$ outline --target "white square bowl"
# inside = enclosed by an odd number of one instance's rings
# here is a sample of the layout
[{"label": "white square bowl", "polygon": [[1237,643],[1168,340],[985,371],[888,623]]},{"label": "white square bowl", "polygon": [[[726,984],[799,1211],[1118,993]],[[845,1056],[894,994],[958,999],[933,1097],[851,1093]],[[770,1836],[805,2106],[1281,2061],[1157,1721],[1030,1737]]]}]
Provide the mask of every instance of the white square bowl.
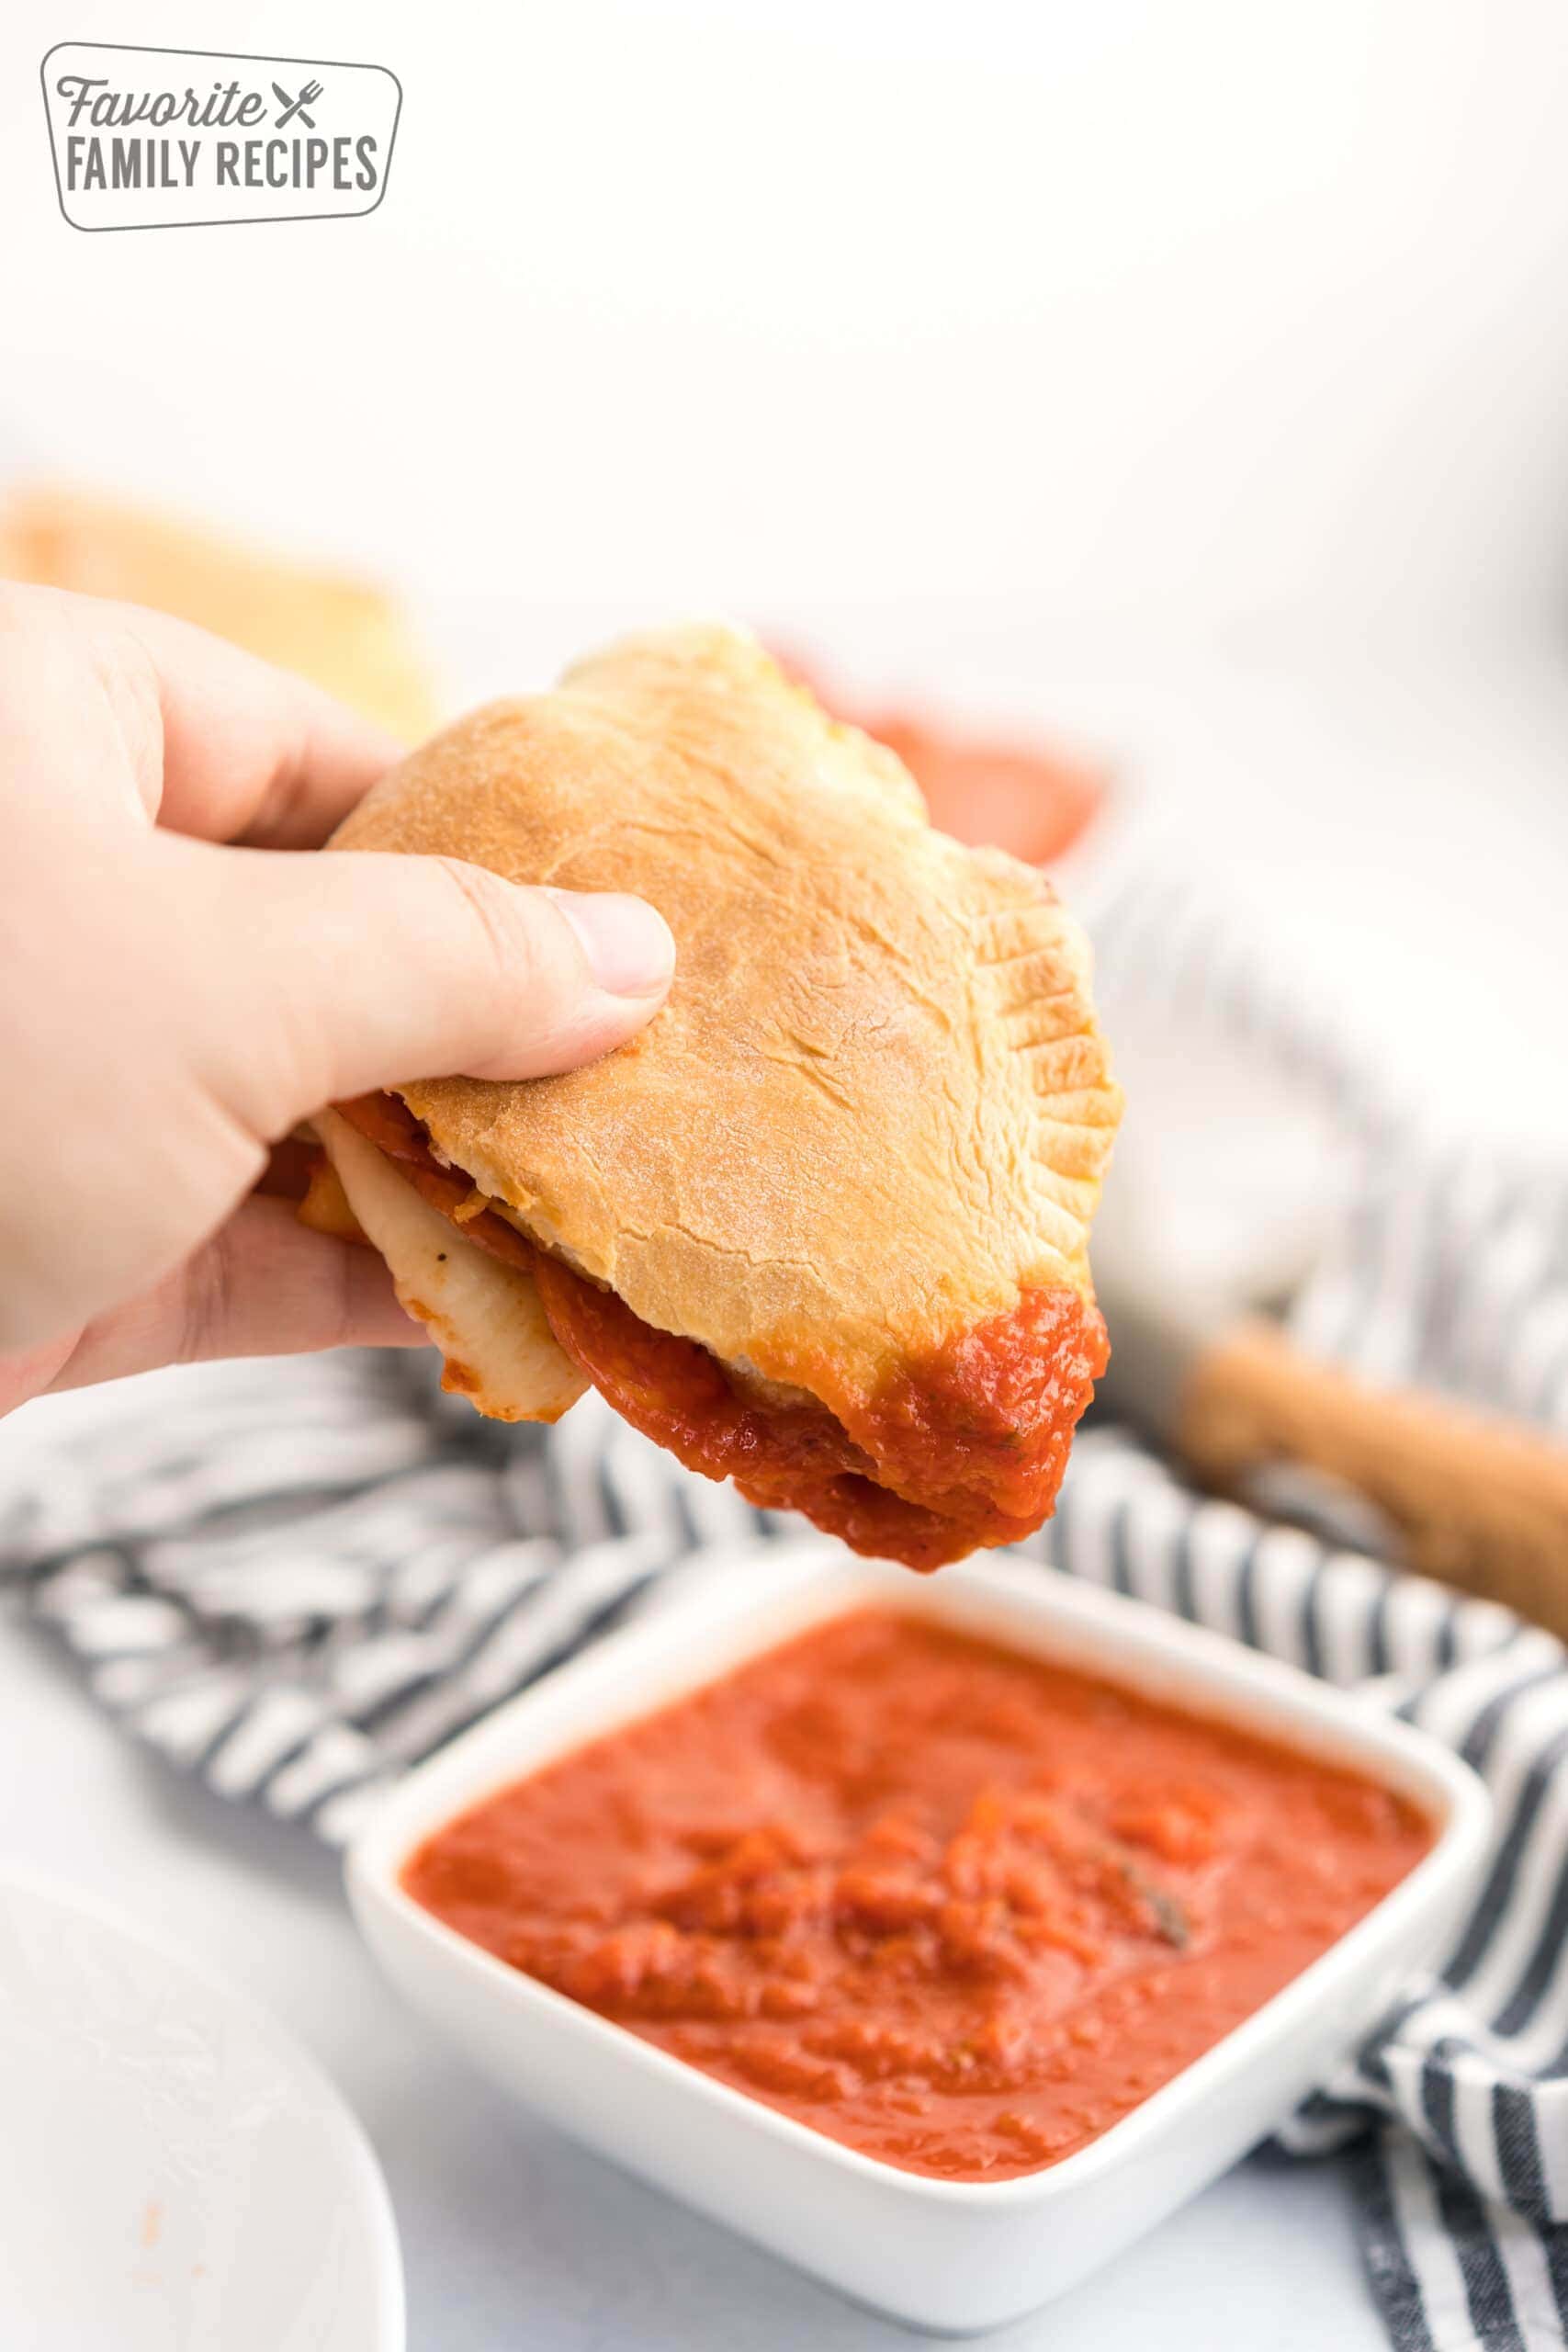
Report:
[{"label": "white square bowl", "polygon": [[[1377,2018],[1412,1968],[1428,1966],[1473,1887],[1487,1840],[1490,1804],[1475,1775],[1439,1744],[1299,1672],[1145,1606],[1019,1562],[971,1563],[926,1578],[809,1542],[737,1556],[726,1577],[633,1623],[547,1677],[413,1772],[373,1815],[348,1857],[348,1890],[365,1937],[399,1988],[485,2073],[582,2143],[858,2300],[919,2329],[963,2335],[1006,2324],[1069,2287],[1210,2183],[1271,2128]],[[1048,1657],[1359,1771],[1414,1801],[1434,1823],[1433,1849],[1359,1923],[1252,2016],[1088,2147],[1037,2173],[992,2184],[933,2180],[859,2154],[723,2084],[504,1964],[422,1909],[400,1886],[402,1868],[425,1837],[476,1803],[591,1738],[652,1712],[795,1634],[849,1610],[878,1604]]]}]

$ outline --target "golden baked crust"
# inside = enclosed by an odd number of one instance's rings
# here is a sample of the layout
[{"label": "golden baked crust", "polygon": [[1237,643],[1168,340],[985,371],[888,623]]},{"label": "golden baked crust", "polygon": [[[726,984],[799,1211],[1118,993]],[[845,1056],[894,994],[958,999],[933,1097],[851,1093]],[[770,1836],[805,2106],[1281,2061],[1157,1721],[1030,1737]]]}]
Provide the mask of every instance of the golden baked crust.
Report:
[{"label": "golden baked crust", "polygon": [[893,754],[834,721],[747,636],[712,626],[629,639],[574,667],[555,693],[483,708],[423,746],[380,785],[336,834],[333,847],[457,854],[520,882],[638,892],[661,909],[679,942],[678,971],[668,1005],[643,1036],[585,1070],[522,1085],[430,1079],[399,1088],[442,1155],[514,1210],[528,1233],[623,1298],[644,1323],[695,1340],[729,1364],[823,1395],[836,1410],[1042,1288],[1089,1289],[1086,1237],[1121,1106],[1091,1009],[1084,938],[1040,875],[998,852],[968,850],[930,829],[915,786]]},{"label": "golden baked crust", "polygon": [[87,492],[40,485],[16,492],[0,515],[0,576],[140,604],[201,626],[267,661],[308,677],[411,744],[428,733],[437,718],[431,684],[400,609],[384,593],[361,582],[276,559],[197,526]]}]

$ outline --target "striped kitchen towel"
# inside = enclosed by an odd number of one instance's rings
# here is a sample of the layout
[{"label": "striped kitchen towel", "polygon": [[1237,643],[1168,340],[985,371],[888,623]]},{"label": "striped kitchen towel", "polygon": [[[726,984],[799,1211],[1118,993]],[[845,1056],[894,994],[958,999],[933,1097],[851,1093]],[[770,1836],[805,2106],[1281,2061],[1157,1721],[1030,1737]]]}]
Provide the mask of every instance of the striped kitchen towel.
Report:
[{"label": "striped kitchen towel", "polygon": [[[0,1508],[0,1589],[64,1637],[97,1700],[170,1760],[214,1787],[341,1841],[390,1781],[466,1724],[613,1624],[716,1576],[745,1573],[737,1551],[787,1540],[790,1525],[682,1471],[590,1396],[551,1432],[490,1425],[437,1390],[424,1358],[393,1354],[205,1368],[107,1394],[89,1433],[53,1449],[26,1442],[27,1415],[7,1425]],[[1199,1498],[1123,1432],[1093,1427],[1079,1439],[1056,1517],[1021,1555],[1134,1595],[1299,1664],[1424,1725],[1465,1754],[1493,1791],[1497,1835],[1489,1873],[1461,1936],[1280,2135],[1294,2152],[1347,2151],[1371,2285],[1399,2352],[1502,2352],[1568,2342],[1568,1654],[1539,1630],[1235,1508]],[[1116,997],[1158,978],[1223,1030],[1245,1028],[1334,1103],[1361,1174],[1340,1245],[1300,1302],[1303,1334],[1382,1378],[1422,1377],[1568,1432],[1568,1181],[1424,1148],[1332,1035],[1301,1023],[1295,993],[1208,910],[1192,920],[1158,880],[1127,889],[1101,918],[1102,992],[1114,1035]]]}]

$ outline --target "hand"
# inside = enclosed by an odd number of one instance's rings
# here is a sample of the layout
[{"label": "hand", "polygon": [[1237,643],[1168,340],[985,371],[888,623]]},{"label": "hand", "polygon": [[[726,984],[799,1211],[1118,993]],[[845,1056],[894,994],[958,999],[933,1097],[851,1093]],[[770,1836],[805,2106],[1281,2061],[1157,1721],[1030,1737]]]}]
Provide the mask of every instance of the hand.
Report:
[{"label": "hand", "polygon": [[399,748],[314,689],[193,628],[147,611],[39,589],[0,587],[0,1411],[38,1394],[172,1362],[354,1344],[420,1344],[374,1252],[303,1229],[286,1201],[251,1196],[275,1143],[322,1102],[417,1076],[453,1072],[513,1080],[573,1068],[620,1043],[649,1021],[667,992],[674,949],[663,920],[636,899],[521,888],[459,861],[346,853],[309,856],[397,755]]}]

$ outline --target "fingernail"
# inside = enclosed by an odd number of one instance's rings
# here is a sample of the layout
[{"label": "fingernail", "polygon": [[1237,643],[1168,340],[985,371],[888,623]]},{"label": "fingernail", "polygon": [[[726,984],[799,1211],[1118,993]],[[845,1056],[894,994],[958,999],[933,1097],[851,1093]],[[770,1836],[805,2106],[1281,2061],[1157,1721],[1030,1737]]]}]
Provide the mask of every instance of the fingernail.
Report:
[{"label": "fingernail", "polygon": [[627,998],[655,995],[668,984],[675,958],[674,940],[663,918],[645,901],[630,894],[577,892],[551,888],[547,893],[576,933],[596,982],[608,993]]}]

